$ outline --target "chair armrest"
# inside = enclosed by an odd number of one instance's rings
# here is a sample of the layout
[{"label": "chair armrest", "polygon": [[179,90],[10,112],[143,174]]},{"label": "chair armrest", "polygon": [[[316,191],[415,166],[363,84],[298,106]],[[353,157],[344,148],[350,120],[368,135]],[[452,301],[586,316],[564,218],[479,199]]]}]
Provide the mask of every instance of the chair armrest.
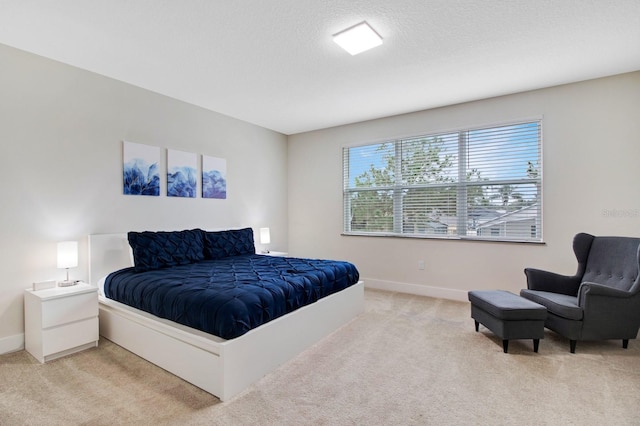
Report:
[{"label": "chair armrest", "polygon": [[542,270],[531,268],[525,268],[524,272],[527,278],[527,286],[529,290],[545,291],[575,296],[577,294],[580,284],[580,279],[576,276],[568,276]]},{"label": "chair armrest", "polygon": [[620,334],[623,329],[623,334],[635,337],[640,326],[640,311],[638,307],[640,303],[640,292],[626,291],[591,282],[585,282],[581,284],[577,300],[578,306],[583,309],[583,329],[611,337],[611,333]]},{"label": "chair armrest", "polygon": [[580,286],[578,293],[578,305],[583,307],[587,297],[598,296],[614,298],[631,298],[635,294],[625,290],[622,290],[596,283],[590,282],[583,282]]}]

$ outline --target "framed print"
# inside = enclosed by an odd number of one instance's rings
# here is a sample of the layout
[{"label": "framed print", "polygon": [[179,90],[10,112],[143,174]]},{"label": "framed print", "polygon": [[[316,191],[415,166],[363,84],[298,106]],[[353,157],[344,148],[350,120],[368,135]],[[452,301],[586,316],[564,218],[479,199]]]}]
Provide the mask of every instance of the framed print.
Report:
[{"label": "framed print", "polygon": [[226,159],[202,155],[202,198],[226,199],[227,194],[226,167]]},{"label": "framed print", "polygon": [[167,196],[176,197],[195,198],[197,191],[197,158],[196,154],[176,150],[168,149],[167,154]]},{"label": "framed print", "polygon": [[123,193],[126,195],[135,195],[160,196],[160,174],[159,170],[160,148],[156,147],[123,141]]}]

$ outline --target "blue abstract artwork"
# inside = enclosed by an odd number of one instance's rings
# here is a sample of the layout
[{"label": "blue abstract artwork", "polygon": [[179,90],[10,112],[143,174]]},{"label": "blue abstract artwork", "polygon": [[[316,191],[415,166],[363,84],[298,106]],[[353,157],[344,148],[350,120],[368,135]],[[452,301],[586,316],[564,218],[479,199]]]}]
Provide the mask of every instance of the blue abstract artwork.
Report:
[{"label": "blue abstract artwork", "polygon": [[123,193],[126,195],[135,195],[160,196],[160,177],[159,166],[160,152],[159,148],[125,141],[123,144]]},{"label": "blue abstract artwork", "polygon": [[226,165],[226,159],[211,157],[203,155],[202,158],[202,198],[226,199],[227,194]]},{"label": "blue abstract artwork", "polygon": [[197,193],[197,154],[168,149],[167,154],[167,196],[176,197],[195,198]]}]

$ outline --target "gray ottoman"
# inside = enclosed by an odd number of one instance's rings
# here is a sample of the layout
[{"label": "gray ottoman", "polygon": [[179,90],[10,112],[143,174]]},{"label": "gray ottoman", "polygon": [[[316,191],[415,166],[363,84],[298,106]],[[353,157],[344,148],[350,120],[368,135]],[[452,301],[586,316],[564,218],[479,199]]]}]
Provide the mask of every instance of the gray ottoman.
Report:
[{"label": "gray ottoman", "polygon": [[508,342],[512,339],[533,339],[534,352],[538,352],[539,340],[544,338],[544,323],[547,316],[547,311],[545,307],[507,291],[499,290],[492,290],[488,291],[469,291],[468,296],[471,306],[471,316],[475,321],[475,331],[479,331],[479,322],[503,339],[503,347],[504,353],[508,353]]}]

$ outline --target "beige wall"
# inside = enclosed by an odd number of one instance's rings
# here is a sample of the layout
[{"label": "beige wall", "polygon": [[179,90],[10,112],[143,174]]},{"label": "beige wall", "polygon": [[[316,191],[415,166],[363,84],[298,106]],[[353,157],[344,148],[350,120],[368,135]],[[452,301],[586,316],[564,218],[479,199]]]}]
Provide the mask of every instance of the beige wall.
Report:
[{"label": "beige wall", "polygon": [[[289,251],[294,255],[342,258],[354,261],[368,286],[466,300],[466,291],[473,289],[504,289],[517,292],[526,285],[522,268],[529,266],[545,268],[568,274],[575,272],[576,262],[571,250],[572,236],[578,232],[587,232],[599,235],[621,235],[640,236],[640,71],[612,77],[419,112],[290,136],[289,141]],[[509,122],[539,117],[543,118],[543,231],[544,245],[398,238],[342,236],[342,147],[391,138]],[[418,260],[425,260],[426,270],[418,270]]]},{"label": "beige wall", "polygon": [[[79,267],[69,271],[72,279],[87,279],[87,235],[94,233],[125,232],[131,230],[172,230],[196,227],[211,229],[270,226],[273,250],[287,250],[287,145],[286,136],[132,86],[14,49],[0,45],[0,204],[0,271],[0,353],[19,348],[23,343],[23,291],[35,281],[64,278],[64,272],[56,269],[56,242],[72,239],[80,241]],[[122,195],[122,140],[162,147],[162,191],[165,191],[166,148],[227,158],[228,198],[224,200],[129,196]]]}]

